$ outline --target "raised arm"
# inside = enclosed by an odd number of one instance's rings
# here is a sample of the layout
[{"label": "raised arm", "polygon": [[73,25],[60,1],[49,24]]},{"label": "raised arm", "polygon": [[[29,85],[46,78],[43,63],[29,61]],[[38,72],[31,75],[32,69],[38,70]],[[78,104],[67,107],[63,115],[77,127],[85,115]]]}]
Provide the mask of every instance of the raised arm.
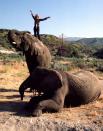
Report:
[{"label": "raised arm", "polygon": [[46,17],[38,20],[43,21],[49,19],[51,17]]},{"label": "raised arm", "polygon": [[35,18],[35,17],[31,10],[30,11],[33,18],[34,20]]}]

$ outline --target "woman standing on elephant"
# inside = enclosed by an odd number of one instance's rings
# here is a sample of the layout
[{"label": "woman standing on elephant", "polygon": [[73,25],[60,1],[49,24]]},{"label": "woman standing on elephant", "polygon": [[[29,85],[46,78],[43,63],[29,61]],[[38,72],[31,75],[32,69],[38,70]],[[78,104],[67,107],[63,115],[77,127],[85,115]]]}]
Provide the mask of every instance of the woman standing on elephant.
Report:
[{"label": "woman standing on elephant", "polygon": [[34,20],[34,35],[36,38],[37,36],[40,41],[40,35],[39,31],[40,33],[40,29],[39,25],[40,21],[43,21],[48,19],[49,18],[51,17],[47,17],[40,19],[39,15],[37,13],[34,17],[34,15],[31,10],[30,10],[32,17]]}]

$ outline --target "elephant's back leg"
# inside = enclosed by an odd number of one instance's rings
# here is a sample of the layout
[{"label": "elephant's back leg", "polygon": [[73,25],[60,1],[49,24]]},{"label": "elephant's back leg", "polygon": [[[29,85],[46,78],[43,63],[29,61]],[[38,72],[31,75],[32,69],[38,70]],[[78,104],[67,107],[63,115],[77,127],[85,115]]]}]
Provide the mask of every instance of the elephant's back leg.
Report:
[{"label": "elephant's back leg", "polygon": [[[69,93],[68,98],[71,105],[75,105],[86,104],[95,100],[100,96],[101,92],[100,84],[98,78],[94,75],[91,73],[83,72],[85,73],[81,76],[83,77],[78,77],[78,75],[69,75],[69,85],[70,83],[69,87],[70,85],[69,89]],[[89,76],[89,80],[88,78]]]}]

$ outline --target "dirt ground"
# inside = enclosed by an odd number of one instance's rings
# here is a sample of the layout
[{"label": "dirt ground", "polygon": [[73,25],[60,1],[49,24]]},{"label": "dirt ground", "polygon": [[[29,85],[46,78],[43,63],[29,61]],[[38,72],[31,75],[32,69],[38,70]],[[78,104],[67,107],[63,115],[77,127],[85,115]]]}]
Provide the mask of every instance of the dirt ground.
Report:
[{"label": "dirt ground", "polygon": [[[29,117],[18,113],[24,106],[26,102],[30,100],[30,98],[32,95],[32,93],[28,92],[25,93],[25,96],[24,101],[21,101],[19,96],[18,89],[23,80],[28,76],[28,71],[25,63],[23,62],[11,62],[9,63],[0,63],[0,131],[26,131],[68,131],[80,131],[78,130],[87,131],[93,131],[91,130],[98,131],[103,131],[103,90],[99,99],[96,101],[92,103],[78,107],[72,108],[66,108],[62,109],[62,111],[58,113],[44,113],[42,116],[38,117]],[[103,81],[101,76],[99,75],[97,76],[101,78],[101,85],[103,85]]]}]

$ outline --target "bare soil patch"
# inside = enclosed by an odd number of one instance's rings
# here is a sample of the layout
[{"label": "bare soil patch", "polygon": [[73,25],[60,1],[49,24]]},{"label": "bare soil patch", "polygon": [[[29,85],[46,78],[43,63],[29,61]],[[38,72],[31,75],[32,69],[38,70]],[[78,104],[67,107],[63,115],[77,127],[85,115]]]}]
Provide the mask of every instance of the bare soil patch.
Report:
[{"label": "bare soil patch", "polygon": [[[99,99],[96,101],[92,103],[78,107],[72,108],[66,108],[62,109],[62,111],[58,113],[44,113],[42,116],[38,117],[30,117],[19,114],[19,113],[24,106],[26,102],[30,100],[31,95],[33,94],[29,92],[26,92],[25,97],[23,103],[20,99],[19,92],[18,94],[18,89],[23,80],[29,75],[28,72],[26,65],[24,62],[19,62],[21,63],[15,62],[11,62],[13,63],[0,64],[0,128],[1,126],[0,131],[26,131],[62,131],[69,131],[67,130],[74,131],[80,131],[78,130],[87,131],[93,130],[96,131],[103,131],[103,90]],[[98,76],[101,78],[101,86],[103,89],[103,81],[101,77],[102,76]]]}]

